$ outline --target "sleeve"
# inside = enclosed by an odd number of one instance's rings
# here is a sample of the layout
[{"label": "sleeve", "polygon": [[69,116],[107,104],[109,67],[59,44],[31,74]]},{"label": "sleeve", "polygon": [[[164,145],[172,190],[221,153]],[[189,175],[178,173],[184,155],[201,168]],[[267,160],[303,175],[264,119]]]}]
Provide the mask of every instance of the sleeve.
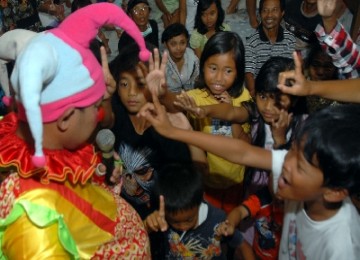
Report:
[{"label": "sleeve", "polygon": [[196,49],[201,47],[201,44],[203,35],[202,35],[196,30],[194,30],[191,34],[189,42],[192,49]]},{"label": "sleeve", "polygon": [[358,78],[360,74],[360,46],[353,42],[351,37],[344,28],[341,23],[338,22],[334,29],[330,34],[326,34],[323,26],[319,24],[315,30],[316,35],[321,45],[332,59],[334,64],[339,70],[341,74],[345,75],[346,78]]},{"label": "sleeve", "polygon": [[278,188],[278,181],[282,171],[282,167],[285,159],[285,157],[288,151],[286,150],[272,150],[272,167],[273,185],[274,193],[276,193]]},{"label": "sleeve", "polygon": [[252,195],[251,195],[241,204],[246,207],[250,214],[251,219],[252,218],[255,217],[261,208],[261,202],[258,196],[254,194]]}]

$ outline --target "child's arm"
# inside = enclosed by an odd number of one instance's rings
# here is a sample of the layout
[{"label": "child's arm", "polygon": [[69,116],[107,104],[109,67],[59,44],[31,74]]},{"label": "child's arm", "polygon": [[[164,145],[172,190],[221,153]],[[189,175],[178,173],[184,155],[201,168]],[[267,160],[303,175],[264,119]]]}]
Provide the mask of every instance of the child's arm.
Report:
[{"label": "child's arm", "polygon": [[[304,96],[314,95],[333,100],[344,102],[353,102],[360,103],[360,79],[339,80],[323,81],[312,81],[306,80],[302,72],[301,59],[294,51],[293,56],[295,64],[295,70],[292,71],[282,72],[279,75],[279,83],[278,87],[282,92],[293,95]],[[286,86],[285,83],[289,79],[294,81],[291,87]]]},{"label": "child's arm", "polygon": [[176,99],[173,104],[191,113],[193,113],[196,117],[200,118],[211,117],[223,120],[239,123],[244,123],[248,121],[249,114],[247,110],[243,107],[236,107],[228,103],[222,103],[214,105],[201,106],[197,106],[197,105],[193,98],[189,96],[186,92],[182,91],[182,93],[176,96]]},{"label": "child's arm", "polygon": [[154,211],[154,212],[147,216],[145,220],[143,221],[145,228],[148,233],[155,231],[156,232],[160,231],[164,232],[168,229],[168,225],[165,219],[165,206],[164,197],[160,194],[159,201],[159,210]]},{"label": "child's arm", "polygon": [[236,228],[240,223],[241,221],[250,215],[249,211],[248,210],[245,206],[241,205],[239,205],[239,206],[233,209],[229,214],[224,222],[220,223],[217,229],[217,231],[218,235],[231,236],[235,232]]},{"label": "child's arm", "polygon": [[202,149],[210,152],[234,163],[241,164],[253,167],[269,170],[271,169],[271,151],[253,146],[241,140],[222,136],[215,136],[195,131],[188,131],[173,127],[169,121],[164,107],[162,107],[156,95],[153,95],[153,104],[149,103],[143,106],[139,113],[139,116],[144,116],[160,134],[168,138],[180,141],[197,146]]}]

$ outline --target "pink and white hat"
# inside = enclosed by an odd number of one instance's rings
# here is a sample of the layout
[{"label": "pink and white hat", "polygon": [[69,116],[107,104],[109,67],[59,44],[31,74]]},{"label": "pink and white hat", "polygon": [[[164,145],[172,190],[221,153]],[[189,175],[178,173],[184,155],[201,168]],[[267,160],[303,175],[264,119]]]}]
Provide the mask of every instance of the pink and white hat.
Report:
[{"label": "pink and white hat", "polygon": [[35,144],[35,153],[33,157],[34,166],[41,167],[45,165],[45,159],[42,148],[43,128],[42,124],[54,121],[60,117],[70,107],[86,107],[98,101],[105,93],[105,85],[102,68],[90,49],[90,43],[96,36],[100,27],[106,24],[112,24],[125,30],[138,44],[140,48],[139,58],[144,61],[149,60],[150,52],[146,49],[144,40],[136,25],[124,12],[121,8],[111,3],[97,3],[82,8],[67,17],[57,28],[38,34],[29,41],[17,58],[11,78],[11,82],[15,92],[15,98],[18,104],[19,114],[19,120],[28,121]]}]

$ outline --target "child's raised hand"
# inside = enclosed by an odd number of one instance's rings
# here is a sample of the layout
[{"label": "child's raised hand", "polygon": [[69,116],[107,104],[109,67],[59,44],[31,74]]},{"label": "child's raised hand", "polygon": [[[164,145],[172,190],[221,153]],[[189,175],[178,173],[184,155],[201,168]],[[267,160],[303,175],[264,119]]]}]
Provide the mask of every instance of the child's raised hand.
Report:
[{"label": "child's raised hand", "polygon": [[107,54],[105,49],[103,46],[100,48],[101,56],[101,60],[103,73],[106,87],[106,90],[103,98],[105,100],[110,98],[116,90],[116,82],[113,77],[111,73],[110,74],[109,66],[107,58]]},{"label": "child's raised hand", "polygon": [[168,229],[168,225],[165,218],[165,204],[164,197],[160,194],[159,201],[159,210],[154,212],[147,216],[147,217],[144,221],[145,229],[149,232],[155,231],[156,232],[160,231],[164,232]]},{"label": "child's raised hand", "polygon": [[[300,96],[306,96],[310,94],[310,90],[311,86],[309,82],[305,78],[305,77],[302,72],[302,61],[301,56],[294,52],[293,57],[295,65],[295,70],[283,72],[279,73],[278,82],[278,87],[283,93]],[[285,85],[288,83],[286,82],[291,83],[291,86]]]},{"label": "child's raised hand", "polygon": [[175,105],[193,114],[197,117],[199,118],[203,118],[206,117],[206,114],[204,109],[196,105],[196,103],[193,98],[188,95],[185,91],[182,91],[181,94],[177,95],[176,97],[176,101],[174,101],[174,105]]},{"label": "child's raised hand", "polygon": [[228,221],[230,220],[225,220],[225,221],[219,224],[216,230],[216,234],[219,236],[229,236],[233,235],[235,231],[235,227]]},{"label": "child's raised hand", "polygon": [[232,103],[232,99],[230,95],[229,95],[227,91],[224,91],[222,94],[218,95],[214,95],[215,98],[221,103],[226,103],[230,104]]},{"label": "child's raised hand", "polygon": [[274,142],[274,148],[276,148],[284,144],[286,144],[286,133],[292,119],[292,115],[290,112],[290,114],[282,108],[279,112],[279,117],[277,121],[273,120],[271,126],[272,138],[273,136]]},{"label": "child's raised hand", "polygon": [[154,49],[154,55],[150,57],[149,62],[149,72],[146,77],[146,83],[148,88],[150,92],[157,95],[157,96],[161,96],[164,95],[167,90],[166,87],[166,81],[165,70],[168,58],[168,56],[167,52],[163,52],[163,56],[161,62],[160,59],[159,51],[158,49]]}]

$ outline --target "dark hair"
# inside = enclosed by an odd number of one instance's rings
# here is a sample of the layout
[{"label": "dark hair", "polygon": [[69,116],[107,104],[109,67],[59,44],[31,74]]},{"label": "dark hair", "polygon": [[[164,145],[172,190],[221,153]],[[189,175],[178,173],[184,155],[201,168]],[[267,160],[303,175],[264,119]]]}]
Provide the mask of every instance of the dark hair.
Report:
[{"label": "dark hair", "polygon": [[170,25],[162,32],[161,42],[164,43],[168,41],[177,36],[181,35],[185,35],[186,38],[189,39],[189,33],[184,25],[179,23],[175,23]]},{"label": "dark hair", "polygon": [[222,25],[224,21],[225,17],[225,13],[221,5],[221,1],[219,0],[199,0],[195,17],[195,21],[194,28],[195,29],[201,34],[205,34],[209,31],[208,30],[205,24],[203,23],[201,18],[204,11],[206,11],[214,2],[216,6],[218,11],[218,18],[215,25],[215,30],[216,32],[224,30]]},{"label": "dark hair", "polygon": [[[113,61],[109,63],[109,68],[112,75],[115,80],[116,84],[118,85],[120,77],[120,74],[123,72],[135,71],[138,64],[140,60],[138,56],[140,51],[139,47],[131,38],[132,42],[130,44],[125,46],[120,49],[119,53]],[[155,47],[151,44],[147,42],[145,42],[148,50],[153,51]]]},{"label": "dark hair", "polygon": [[207,42],[204,47],[200,60],[200,71],[198,79],[196,83],[196,88],[204,88],[205,84],[204,77],[204,65],[207,59],[214,55],[219,54],[223,54],[231,52],[234,58],[235,63],[237,71],[237,75],[234,81],[232,86],[228,89],[230,96],[234,98],[240,96],[244,88],[243,84],[245,75],[245,52],[243,43],[241,39],[237,33],[233,32],[225,31],[227,32],[219,32],[214,34]]},{"label": "dark hair", "polygon": [[255,81],[255,93],[263,93],[261,92],[277,94],[276,95],[278,99],[281,93],[282,94],[280,90],[279,90],[277,86],[279,73],[286,71],[293,70],[295,67],[293,60],[289,58],[281,57],[270,57],[261,67]]},{"label": "dark hair", "polygon": [[309,53],[306,60],[305,61],[305,68],[307,68],[307,69],[311,66],[312,66],[316,58],[317,58],[320,56],[327,57],[329,58],[329,62],[333,65],[334,71],[334,72],[331,77],[327,80],[336,79],[340,78],[339,77],[339,72],[337,67],[332,63],[332,59],[322,48],[319,42],[317,41],[314,43],[313,43]]},{"label": "dark hair", "polygon": [[158,177],[155,186],[156,196],[163,195],[165,202],[165,211],[172,213],[176,213],[180,211],[194,208],[199,206],[203,200],[203,194],[204,190],[201,172],[191,163],[170,163],[162,167],[158,173]]},{"label": "dark hair", "polygon": [[[285,0],[279,0],[280,4],[281,11],[284,11],[286,6]],[[260,0],[259,5],[259,12],[261,12],[263,8],[264,2],[267,0]]]},{"label": "dark hair", "polygon": [[127,13],[131,13],[129,12],[137,5],[141,3],[143,3],[147,5],[148,7],[149,5],[149,4],[147,0],[129,0],[127,4]]},{"label": "dark hair", "polygon": [[360,125],[360,104],[353,105],[348,104],[328,107],[309,116],[304,125],[297,134],[296,139],[296,143],[298,147],[303,149],[303,153],[305,158],[308,162],[321,170],[324,177],[324,181],[323,186],[331,188],[344,188],[348,190],[349,194],[359,193],[360,189],[360,137],[359,133]]},{"label": "dark hair", "polygon": [[75,12],[75,11],[88,5],[92,4],[93,3],[89,0],[74,0],[71,5],[71,13]]}]

